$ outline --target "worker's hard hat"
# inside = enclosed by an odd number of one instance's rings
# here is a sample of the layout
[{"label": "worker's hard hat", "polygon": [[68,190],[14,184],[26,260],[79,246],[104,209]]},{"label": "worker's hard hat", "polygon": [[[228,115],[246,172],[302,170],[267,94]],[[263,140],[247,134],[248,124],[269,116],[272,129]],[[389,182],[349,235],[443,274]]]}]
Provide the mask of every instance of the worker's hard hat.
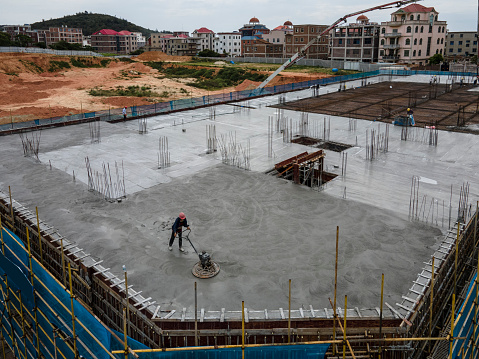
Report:
[{"label": "worker's hard hat", "polygon": [[179,213],[179,218],[181,219],[185,219],[186,217],[184,213],[182,212]]},{"label": "worker's hard hat", "polygon": [[128,106],[123,107],[126,109],[127,107]]},{"label": "worker's hard hat", "polygon": [[407,108],[407,111],[410,111],[410,108]]}]

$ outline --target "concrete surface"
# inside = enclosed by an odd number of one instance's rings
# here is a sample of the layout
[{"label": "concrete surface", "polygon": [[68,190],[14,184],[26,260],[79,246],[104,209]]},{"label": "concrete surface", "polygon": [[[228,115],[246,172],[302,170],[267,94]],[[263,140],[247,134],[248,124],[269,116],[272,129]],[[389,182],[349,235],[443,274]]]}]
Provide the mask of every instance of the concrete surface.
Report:
[{"label": "concrete surface", "polygon": [[[186,255],[179,253],[176,242],[171,253],[167,249],[171,225],[180,210],[185,212],[193,230],[190,237],[198,249],[208,251],[221,266],[221,272],[213,279],[199,280],[199,305],[207,309],[238,310],[243,299],[250,309],[288,307],[288,278],[293,280],[293,307],[329,307],[328,297],[333,296],[336,225],[340,227],[338,294],[340,307],[347,293],[349,307],[379,307],[381,273],[385,273],[385,301],[391,304],[399,302],[422,267],[432,254],[448,225],[451,184],[453,189],[452,218],[456,214],[460,188],[467,181],[470,185],[469,201],[475,204],[478,196],[477,154],[479,147],[478,138],[474,135],[440,132],[437,148],[422,142],[423,135],[418,128],[417,141],[400,141],[401,128],[389,127],[389,151],[371,162],[365,159],[366,130],[377,129],[383,133],[386,125],[357,120],[357,131],[349,131],[349,119],[331,117],[331,140],[355,145],[349,149],[346,176],[341,176],[341,159],[339,153],[327,151],[326,170],[340,175],[320,192],[264,174],[275,163],[312,148],[296,144],[283,143],[281,133],[275,133],[273,140],[274,158],[268,158],[267,140],[268,116],[274,116],[276,110],[266,106],[278,102],[276,95],[243,103],[255,108],[234,113],[231,105],[216,106],[216,119],[210,119],[209,108],[148,118],[148,134],[139,135],[137,121],[114,124],[101,123],[101,144],[90,144],[88,124],[42,131],[39,162],[24,157],[19,136],[0,137],[0,190],[7,191],[10,184],[15,199],[32,209],[38,205],[41,218],[57,228],[65,236],[97,257],[120,276],[123,263],[128,267],[129,283],[161,304],[163,309],[180,309],[194,305],[192,268],[197,258],[190,246]],[[100,170],[102,163],[124,162],[127,199],[119,203],[111,203],[88,191],[84,156],[89,156],[93,169]],[[249,141],[251,148],[251,172],[222,164],[220,153],[206,154],[206,125],[215,124],[217,135],[229,135],[244,145]],[[424,206],[418,221],[408,221],[412,176],[420,176],[419,204]],[[164,169],[157,169],[158,141],[159,136],[168,136],[171,166]],[[324,115],[309,114],[310,124],[322,125]],[[286,98],[293,99],[311,95],[309,90],[286,94]],[[299,113],[285,111],[285,115],[296,121],[301,117]],[[337,84],[320,89],[325,92],[337,90]]]}]

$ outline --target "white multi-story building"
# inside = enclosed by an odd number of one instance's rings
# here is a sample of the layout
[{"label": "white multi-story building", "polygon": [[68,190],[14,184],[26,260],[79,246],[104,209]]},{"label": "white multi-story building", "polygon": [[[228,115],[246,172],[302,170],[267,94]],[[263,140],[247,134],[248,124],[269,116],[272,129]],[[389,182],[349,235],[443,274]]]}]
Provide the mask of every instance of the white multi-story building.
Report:
[{"label": "white multi-story building", "polygon": [[137,42],[138,48],[144,47],[146,44],[146,39],[141,32],[132,32],[132,36],[133,35],[137,36]]},{"label": "white multi-story building", "polygon": [[231,56],[241,56],[241,33],[237,32],[222,32],[216,34],[214,41],[213,50],[220,54],[227,54]]},{"label": "white multi-story building", "polygon": [[192,33],[191,37],[193,38],[197,38],[199,40],[197,41],[198,47],[198,51],[202,51],[207,49],[212,50],[213,50],[214,45],[213,47],[214,37],[215,35],[213,31],[208,29],[204,27],[202,27],[202,28],[194,30]]}]

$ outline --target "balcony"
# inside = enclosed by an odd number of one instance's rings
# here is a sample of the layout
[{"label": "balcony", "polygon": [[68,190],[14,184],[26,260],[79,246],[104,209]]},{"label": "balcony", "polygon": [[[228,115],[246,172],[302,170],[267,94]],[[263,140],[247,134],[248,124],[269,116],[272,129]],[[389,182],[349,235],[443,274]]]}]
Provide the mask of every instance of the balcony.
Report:
[{"label": "balcony", "polygon": [[382,60],[389,61],[397,61],[399,60],[399,56],[394,56],[389,55],[385,56],[382,56]]},{"label": "balcony", "polygon": [[401,33],[397,32],[393,32],[391,33],[387,33],[383,34],[384,36],[384,37],[388,38],[397,37],[401,37],[402,35]]},{"label": "balcony", "polygon": [[398,44],[387,44],[382,46],[384,47],[382,48],[387,49],[399,49],[400,47],[400,45]]},{"label": "balcony", "polygon": [[398,27],[402,25],[403,23],[403,21],[389,21],[391,22],[387,22],[387,25],[391,27]]}]

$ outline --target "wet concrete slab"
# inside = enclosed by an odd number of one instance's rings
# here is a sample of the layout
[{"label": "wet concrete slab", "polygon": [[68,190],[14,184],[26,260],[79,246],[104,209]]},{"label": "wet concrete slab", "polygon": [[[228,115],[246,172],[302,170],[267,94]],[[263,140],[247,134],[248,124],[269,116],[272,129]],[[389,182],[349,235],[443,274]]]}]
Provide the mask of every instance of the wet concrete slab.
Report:
[{"label": "wet concrete slab", "polygon": [[[394,305],[408,289],[425,262],[429,259],[457,211],[460,186],[470,183],[469,201],[474,204],[478,197],[477,154],[479,147],[478,136],[439,131],[437,147],[426,144],[427,129],[414,129],[417,133],[408,141],[401,141],[401,128],[390,125],[388,151],[379,153],[374,160],[366,160],[366,133],[383,133],[387,125],[357,119],[354,132],[349,118],[327,117],[330,128],[330,140],[348,144],[346,174],[341,176],[341,153],[326,151],[326,170],[339,176],[318,191],[264,173],[284,159],[305,151],[318,150],[301,144],[284,143],[281,132],[273,132],[272,157],[268,156],[268,116],[275,118],[277,110],[267,106],[278,102],[278,95],[249,101],[242,104],[254,108],[235,112],[230,105],[216,106],[214,117],[208,108],[148,118],[148,134],[139,134],[137,121],[114,124],[101,123],[101,143],[91,144],[88,124],[42,131],[39,161],[24,157],[19,136],[0,137],[0,190],[7,191],[11,185],[14,198],[33,210],[38,205],[41,218],[57,228],[64,235],[98,258],[120,276],[122,264],[127,266],[130,284],[150,296],[166,310],[193,306],[193,282],[199,282],[199,305],[209,310],[236,310],[244,299],[250,309],[274,309],[287,306],[288,278],[293,282],[293,307],[329,307],[328,297],[333,296],[336,226],[340,227],[338,298],[349,297],[349,305],[366,308],[379,306],[381,273],[385,274],[385,300]],[[187,243],[187,254],[180,254],[176,241],[172,252],[167,249],[171,226],[179,211],[185,212],[192,229],[190,238],[197,249],[208,251],[221,266],[219,275],[209,280],[197,280],[190,272],[198,257]],[[89,191],[85,160],[87,155],[93,169],[100,171],[103,163],[123,163],[126,197],[122,202],[109,202]],[[250,171],[223,164],[220,151],[207,153],[206,128],[215,124],[217,136],[250,148]],[[409,220],[412,176],[419,177],[418,207],[422,206],[415,221]],[[158,169],[159,140],[160,136],[167,136],[171,161],[169,167]],[[325,115],[309,114],[309,128],[314,132],[324,124]],[[287,100],[311,96],[310,89],[285,95]],[[302,114],[292,111],[283,111],[292,122],[299,121]],[[324,93],[337,90],[337,84],[320,89]]]}]

